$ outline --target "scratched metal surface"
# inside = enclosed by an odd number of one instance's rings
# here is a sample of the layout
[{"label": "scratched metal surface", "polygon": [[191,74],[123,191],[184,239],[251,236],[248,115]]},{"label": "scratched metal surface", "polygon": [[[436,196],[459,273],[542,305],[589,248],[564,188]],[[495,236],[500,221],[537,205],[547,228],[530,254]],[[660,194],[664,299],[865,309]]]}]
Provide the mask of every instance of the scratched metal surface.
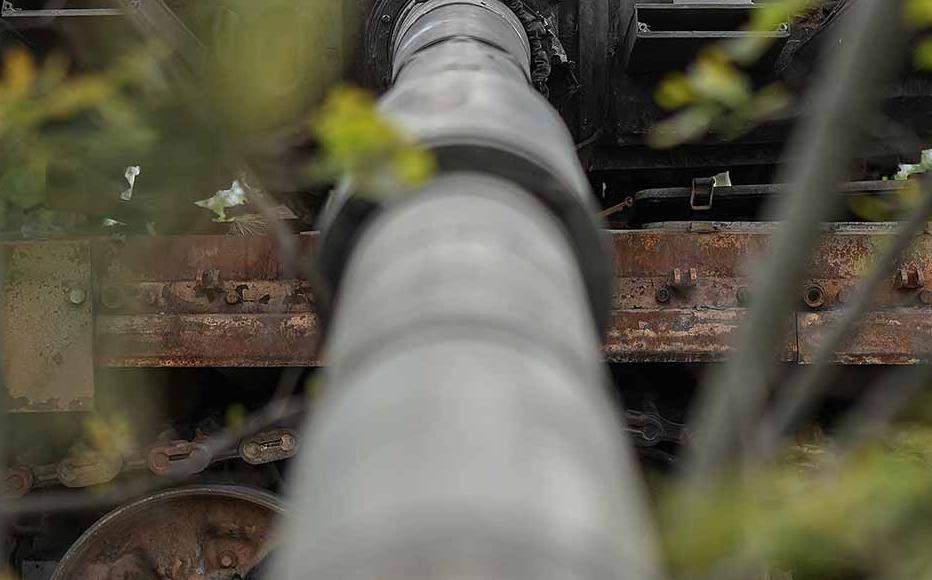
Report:
[{"label": "scratched metal surface", "polygon": [[[94,240],[91,249],[94,286],[95,338],[92,351],[98,367],[315,366],[322,364],[319,352],[321,325],[311,284],[290,274],[272,238],[227,236],[182,236],[131,239],[121,242]],[[716,362],[727,357],[751,296],[745,266],[765,252],[772,225],[678,224],[674,227],[611,233],[615,272],[612,323],[605,341],[605,357],[612,362]],[[842,225],[829,228],[812,262],[810,279],[799,290],[798,311],[787,315],[787,338],[773,353],[778,359],[808,363],[827,326],[837,319],[858,280],[890,241],[894,228],[884,225]],[[918,237],[915,245],[901,260],[896,274],[878,296],[876,308],[836,359],[843,364],[911,364],[930,351],[932,336],[932,234]],[[65,325],[80,314],[85,323],[91,315],[91,300],[77,309],[63,309],[68,303],[49,304],[43,322],[22,320],[25,301],[12,311],[10,321],[25,327]],[[297,236],[298,260],[313,260],[314,235]],[[24,362],[31,347],[12,342],[8,322],[5,349]],[[75,403],[56,401],[48,393],[30,399],[58,409]],[[60,260],[80,246],[71,242],[54,242],[62,247]],[[807,306],[803,295],[815,287],[818,300]],[[24,301],[23,287],[8,289],[7,310],[11,309],[11,289]],[[82,351],[84,359],[91,348],[85,327]],[[82,381],[89,381],[87,363],[83,363]],[[81,269],[69,267],[69,276],[81,276]],[[82,397],[93,394],[84,382]],[[59,271],[51,260],[46,272]],[[48,336],[69,336],[49,331]]]},{"label": "scratched metal surface", "polygon": [[3,359],[3,379],[6,390],[6,411],[13,412],[89,411],[93,409],[94,383],[94,330],[90,256],[89,243],[71,241],[67,242],[25,242],[1,246],[5,259],[2,301],[2,331],[0,337]]}]

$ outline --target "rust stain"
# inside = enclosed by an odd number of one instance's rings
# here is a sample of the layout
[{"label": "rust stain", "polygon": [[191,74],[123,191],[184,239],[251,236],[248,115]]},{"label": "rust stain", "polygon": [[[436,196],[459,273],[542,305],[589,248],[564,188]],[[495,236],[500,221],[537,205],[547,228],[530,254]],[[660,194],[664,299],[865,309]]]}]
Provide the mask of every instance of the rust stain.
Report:
[{"label": "rust stain", "polygon": [[7,410],[13,412],[32,412],[92,410],[94,393],[93,334],[90,246],[85,241],[56,241],[52,242],[18,242],[0,245],[7,256],[7,276],[0,300],[2,311],[0,338],[3,360],[3,383],[6,387]]},{"label": "rust stain", "polygon": [[178,496],[120,509],[100,522],[79,540],[76,556],[65,559],[55,578],[212,578],[218,580],[230,580],[243,577],[262,560],[271,549],[275,511],[266,506],[236,498],[204,494],[187,497]]},{"label": "rust stain", "polygon": [[[656,309],[639,311],[617,311],[613,313],[612,326],[608,333],[604,347],[607,358],[612,362],[633,362],[654,360],[688,362],[713,362],[723,360],[732,349],[736,337],[735,332],[743,320],[745,312],[737,310]],[[789,336],[778,356],[784,360],[796,360],[795,337]]]},{"label": "rust stain", "polygon": [[107,367],[130,367],[279,366],[319,366],[316,356],[320,334],[318,317],[311,313],[295,314],[246,314],[150,315],[141,316],[125,315],[103,316],[97,319],[97,365]]}]

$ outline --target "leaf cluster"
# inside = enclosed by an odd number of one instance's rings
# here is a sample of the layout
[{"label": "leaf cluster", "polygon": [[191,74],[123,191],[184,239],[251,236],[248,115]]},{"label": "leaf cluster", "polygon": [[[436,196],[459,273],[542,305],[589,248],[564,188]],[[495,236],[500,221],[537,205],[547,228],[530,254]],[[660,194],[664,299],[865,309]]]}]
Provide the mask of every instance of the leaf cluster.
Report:
[{"label": "leaf cluster", "polygon": [[793,579],[862,578],[874,577],[912,579],[932,576],[932,555],[927,548],[932,538],[932,427],[916,424],[904,427],[883,442],[871,442],[851,454],[836,454],[827,441],[801,444],[790,451],[780,465],[725,479],[699,493],[692,489],[672,488],[662,501],[661,516],[664,544],[670,565],[676,578],[755,577],[763,570],[792,571]]}]

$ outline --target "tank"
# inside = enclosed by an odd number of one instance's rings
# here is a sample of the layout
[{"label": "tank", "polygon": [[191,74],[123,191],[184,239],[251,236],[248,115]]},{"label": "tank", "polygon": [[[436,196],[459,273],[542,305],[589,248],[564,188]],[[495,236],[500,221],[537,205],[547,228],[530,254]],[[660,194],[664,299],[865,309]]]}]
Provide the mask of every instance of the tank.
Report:
[{"label": "tank", "polygon": [[[92,218],[35,228],[36,205],[5,218],[2,341],[10,562],[23,579],[136,577],[299,578],[308,570],[327,578],[443,570],[448,576],[610,578],[623,572],[614,543],[630,547],[644,579],[655,574],[636,473],[674,470],[694,437],[685,417],[701,382],[733,353],[738,329],[753,302],[747,258],[763,254],[776,228],[769,211],[791,188],[780,181],[788,139],[806,107],[794,105],[728,138],[714,131],[673,148],[656,147],[651,130],[671,114],[658,103],[657,87],[691,68],[720,40],[749,39],[767,47],[744,73],[754,87],[780,86],[804,95],[813,85],[821,53],[843,40],[838,23],[849,1],[829,0],[800,18],[763,30],[751,26],[762,6],[751,1],[521,0],[356,0],[329,4],[326,31],[306,47],[308,72],[335,71],[325,84],[349,83],[373,94],[380,115],[433,158],[431,179],[396,197],[370,197],[357,183],[331,178],[309,182],[281,170],[316,156],[321,145],[307,126],[277,127],[268,158],[254,159],[263,184],[254,222],[212,223],[194,203],[218,190],[236,196],[229,171],[178,184],[172,202],[145,177],[218,161],[222,152],[197,143],[142,164],[131,178],[124,165],[105,169],[109,179],[71,188],[67,171],[49,182],[71,192],[66,209]],[[775,356],[781,373],[813,363],[854,294],[860,275],[896,234],[888,211],[908,186],[891,178],[903,163],[915,163],[929,134],[930,79],[905,74],[883,92],[883,120],[859,143],[841,208],[826,225]],[[259,19],[284,27],[293,3],[228,3],[212,13],[180,0],[106,3],[3,1],[2,54],[69,55],[68,76],[99,72],[142,38],[165,40],[174,66],[197,67],[210,30],[246,59],[253,39],[236,33],[237,19]],[[881,289],[859,333],[836,352],[827,416],[891,366],[916,365],[932,346],[932,238],[926,230]],[[300,486],[315,490],[285,510],[313,523],[290,556],[277,561],[271,522],[283,511],[278,495]],[[446,509],[459,526],[396,527]],[[467,561],[458,550],[426,549],[434,536],[449,537],[483,557]],[[909,126],[920,142],[912,149],[896,145],[897,126]],[[358,510],[371,498],[388,515],[381,519]],[[392,529],[398,542],[385,550],[377,532]],[[223,77],[222,87],[242,89],[250,79]],[[501,478],[513,464],[524,467],[527,478]],[[499,453],[472,460],[451,461],[491,447]],[[502,505],[496,516],[458,509]],[[165,133],[184,134],[189,120],[178,119]],[[566,484],[541,491],[538,480]],[[543,569],[538,554],[547,553],[553,566]],[[242,119],[242,132],[263,130]],[[561,504],[589,507],[567,514]]]}]

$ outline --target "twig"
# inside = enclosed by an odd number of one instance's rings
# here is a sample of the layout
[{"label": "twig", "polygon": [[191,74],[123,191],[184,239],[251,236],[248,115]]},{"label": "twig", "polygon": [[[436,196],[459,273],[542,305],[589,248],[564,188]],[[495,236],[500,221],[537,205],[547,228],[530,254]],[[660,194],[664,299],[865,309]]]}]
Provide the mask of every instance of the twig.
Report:
[{"label": "twig", "polygon": [[864,119],[869,116],[881,89],[892,73],[891,63],[900,53],[902,18],[899,3],[859,0],[846,17],[842,37],[844,41],[823,65],[813,108],[797,129],[790,145],[790,152],[799,151],[782,182],[793,184],[791,189],[777,200],[776,211],[771,211],[783,224],[774,237],[770,254],[756,273],[753,294],[757,297],[739,334],[738,348],[733,358],[717,373],[702,394],[694,418],[698,426],[698,440],[686,462],[688,476],[694,480],[708,480],[741,446],[743,438],[753,433],[753,423],[766,398],[768,381],[775,368],[774,347],[787,329],[785,323],[795,301],[823,222],[829,219],[840,203],[841,196],[835,193],[844,175]]},{"label": "twig", "polygon": [[878,436],[901,414],[906,407],[932,380],[932,364],[926,363],[902,367],[887,372],[868,392],[857,406],[842,420],[836,440],[842,449],[852,449],[865,440]]}]

